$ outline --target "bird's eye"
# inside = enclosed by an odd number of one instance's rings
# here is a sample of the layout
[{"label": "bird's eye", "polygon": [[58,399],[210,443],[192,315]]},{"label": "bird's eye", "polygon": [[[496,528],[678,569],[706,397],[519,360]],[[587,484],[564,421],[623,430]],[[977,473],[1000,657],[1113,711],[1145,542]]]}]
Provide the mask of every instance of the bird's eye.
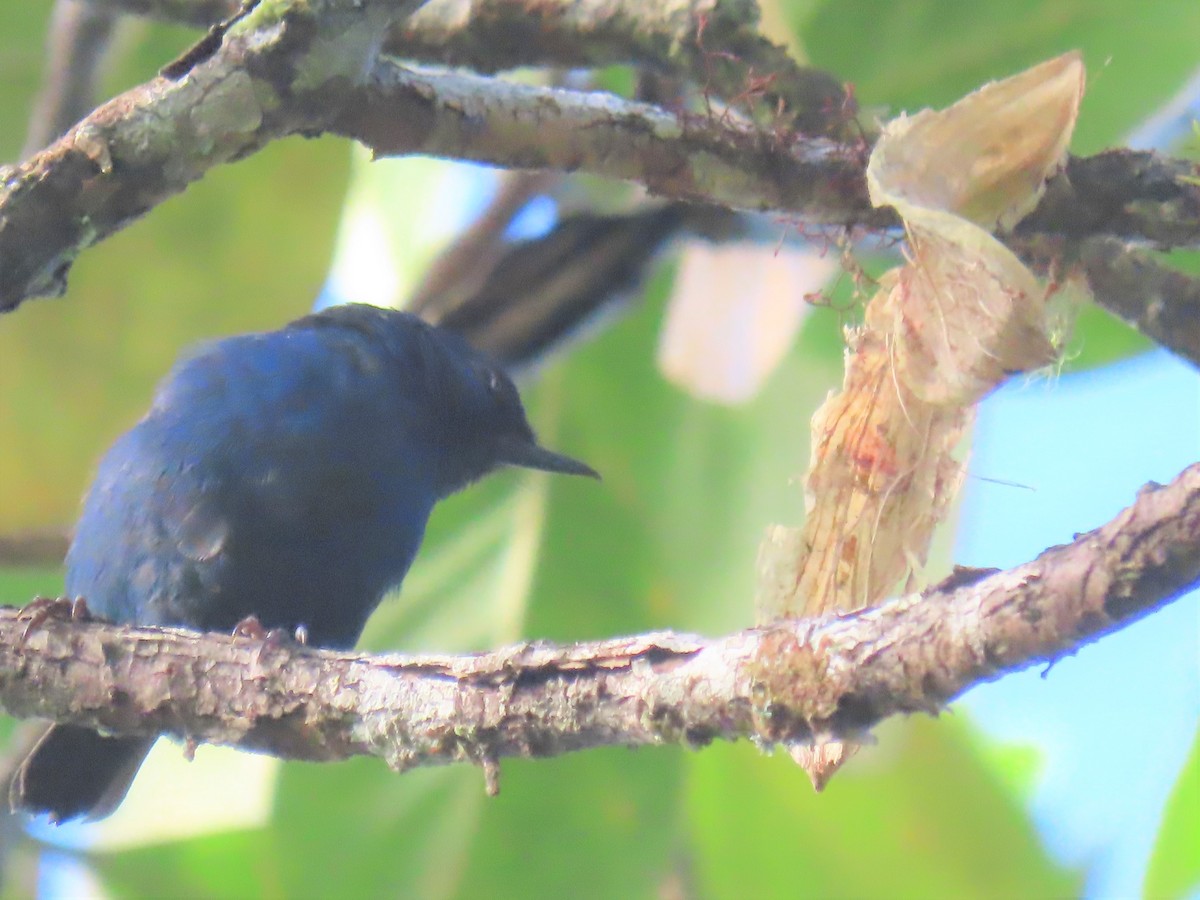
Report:
[{"label": "bird's eye", "polygon": [[519,405],[519,400],[515,389],[512,383],[501,371],[494,369],[489,369],[487,375],[487,381],[489,392],[495,401],[504,407],[515,403]]}]

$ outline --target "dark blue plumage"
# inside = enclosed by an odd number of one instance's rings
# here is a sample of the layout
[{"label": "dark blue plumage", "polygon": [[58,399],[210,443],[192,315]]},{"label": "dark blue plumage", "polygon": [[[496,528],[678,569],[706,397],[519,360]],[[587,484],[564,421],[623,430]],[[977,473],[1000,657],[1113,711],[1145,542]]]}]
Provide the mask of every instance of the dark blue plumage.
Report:
[{"label": "dark blue plumage", "polygon": [[[351,304],[300,319],[278,331],[234,337],[209,344],[176,366],[159,387],[150,411],[103,458],[87,498],[67,559],[67,593],[85,598],[94,613],[113,620],[227,631],[252,614],[267,628],[306,629],[311,644],[350,648],[385,592],[399,584],[414,558],[434,503],[503,464],[594,476],[586,465],[538,447],[510,379],[456,337],[405,313]],[[107,814],[120,802],[151,741],[107,738],[85,729],[55,725],[17,771],[9,794],[15,807],[48,812],[54,820]]]}]

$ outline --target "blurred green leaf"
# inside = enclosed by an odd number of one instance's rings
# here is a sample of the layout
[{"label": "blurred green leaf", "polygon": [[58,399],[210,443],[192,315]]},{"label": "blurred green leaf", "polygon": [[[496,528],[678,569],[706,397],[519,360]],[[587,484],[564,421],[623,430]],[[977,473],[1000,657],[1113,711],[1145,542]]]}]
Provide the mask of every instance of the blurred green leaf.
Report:
[{"label": "blurred green leaf", "polygon": [[37,855],[31,842],[13,833],[21,826],[14,819],[0,816],[0,900],[25,900],[36,895],[38,868]]},{"label": "blurred green leaf", "polygon": [[[657,749],[630,751],[615,747],[557,759],[511,761],[503,765],[501,795],[485,802],[476,841],[468,858],[459,896],[597,897],[657,897],[659,885],[670,875],[671,851],[680,843],[679,812],[683,785],[679,751]],[[475,775],[475,792],[481,791],[480,776]]]},{"label": "blurred green leaf", "polygon": [[0,164],[15,161],[23,146],[33,98],[40,87],[44,57],[45,28],[51,4],[20,3],[8,5],[4,12],[4,26],[0,31],[0,81],[5,89],[0,92]]},{"label": "blurred green leaf", "polygon": [[693,829],[695,875],[703,897],[780,897],[1045,897],[1078,895],[1081,883],[1048,861],[1022,808],[973,753],[962,726],[944,717],[938,721],[920,718],[879,728],[879,745],[863,748],[820,796],[814,793],[805,775],[783,752],[768,759],[749,745],[715,746],[689,758],[689,820]]},{"label": "blurred green leaf", "polygon": [[23,606],[37,596],[60,596],[64,591],[62,568],[15,567],[13,568],[0,568],[0,606]]},{"label": "blurred green leaf", "polygon": [[1088,71],[1088,85],[1073,143],[1075,153],[1092,154],[1116,143],[1181,86],[1196,66],[1195,35],[1200,32],[1200,6],[1189,0],[1168,0],[1155,4],[1151,15],[1144,4],[1122,0],[1012,0],[1002,3],[961,3],[956,0],[910,0],[901,4],[880,4],[871,0],[828,0],[806,21],[796,21],[814,64],[829,69],[855,85],[859,101],[866,106],[885,105],[888,118],[901,112],[948,105],[987,82],[1008,76],[1072,49],[1082,50]]},{"label": "blurred green leaf", "polygon": [[1145,878],[1144,893],[1146,897],[1167,899],[1193,897],[1200,886],[1200,727],[1198,729],[1190,754],[1180,773],[1179,779],[1167,804]]},{"label": "blurred green leaf", "polygon": [[1136,330],[1120,321],[1104,309],[1090,302],[1085,302],[1080,308],[1066,344],[1061,371],[1067,372],[1105,365],[1154,348],[1154,343]]},{"label": "blurred green leaf", "polygon": [[298,896],[286,891],[279,869],[279,860],[286,855],[278,853],[273,836],[262,829],[225,832],[158,846],[93,855],[93,859],[113,896],[148,897],[232,898],[250,897],[275,898]]},{"label": "blurred green leaf", "polygon": [[377,760],[356,760],[334,766],[290,763],[284,766],[271,828],[281,852],[278,860],[287,896],[411,896],[434,898],[456,896],[468,855],[473,849],[480,809],[485,800],[481,774],[467,766],[416,771],[400,775],[388,772]]},{"label": "blurred green leaf", "polygon": [[1026,801],[1032,797],[1038,779],[1045,767],[1045,755],[1043,749],[1031,744],[1005,743],[988,740],[979,734],[975,746],[982,759],[989,763],[992,771],[1010,788],[1015,798]]}]

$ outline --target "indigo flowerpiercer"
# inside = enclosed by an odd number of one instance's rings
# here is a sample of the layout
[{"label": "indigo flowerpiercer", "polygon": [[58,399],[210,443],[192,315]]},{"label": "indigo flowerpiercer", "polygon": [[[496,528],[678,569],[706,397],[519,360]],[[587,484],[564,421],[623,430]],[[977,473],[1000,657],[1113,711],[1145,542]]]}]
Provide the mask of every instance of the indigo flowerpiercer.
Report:
[{"label": "indigo flowerpiercer", "polygon": [[[150,410],[104,457],[86,499],[67,558],[66,592],[84,598],[93,612],[117,622],[231,630],[251,614],[267,629],[306,630],[310,644],[350,649],[385,592],[399,585],[415,556],[433,504],[503,464],[595,477],[589,466],[538,446],[512,381],[462,340],[405,312],[349,304],[309,316],[273,332],[237,336],[209,344],[176,366],[159,387]],[[48,813],[53,821],[108,815],[120,804],[154,738],[104,736],[80,726],[52,725],[17,770],[9,791],[13,808]]]}]

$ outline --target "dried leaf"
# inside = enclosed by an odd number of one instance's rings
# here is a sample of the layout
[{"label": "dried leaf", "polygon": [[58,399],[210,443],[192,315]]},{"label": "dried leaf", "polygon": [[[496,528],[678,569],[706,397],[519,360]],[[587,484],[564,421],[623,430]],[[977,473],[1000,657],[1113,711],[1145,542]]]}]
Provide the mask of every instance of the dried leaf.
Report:
[{"label": "dried leaf", "polygon": [[[1048,177],[1062,165],[1082,94],[1084,73],[1079,54],[1071,53],[979,90],[942,112],[925,111],[887,125],[866,170],[873,203],[894,206],[904,219],[910,250],[906,264],[886,274],[868,306],[863,327],[849,334],[844,389],[830,396],[813,417],[812,458],[806,484],[807,513],[802,530],[774,528],[760,551],[759,620],[861,608],[879,602],[925,561],[935,526],[942,521],[962,479],[962,464],[953,456],[973,418],[976,403],[1012,373],[1048,364],[1056,351],[1049,335],[1045,288],[989,230],[1009,226],[1034,207]],[[793,754],[820,789],[854,747],[828,742]]]},{"label": "dried leaf", "polygon": [[874,325],[892,336],[898,378],[922,398],[940,404],[972,404],[1012,373],[1048,364],[1056,353],[1047,335],[1045,292],[1018,258],[988,232],[998,226],[1007,228],[1033,209],[1044,190],[1045,180],[1062,165],[1083,91],[1084,69],[1078,53],[1069,53],[1003,81],[989,84],[942,112],[927,111],[889,123],[875,148],[866,172],[873,203],[893,206],[904,217],[912,260],[899,271],[896,301],[876,313]]}]

